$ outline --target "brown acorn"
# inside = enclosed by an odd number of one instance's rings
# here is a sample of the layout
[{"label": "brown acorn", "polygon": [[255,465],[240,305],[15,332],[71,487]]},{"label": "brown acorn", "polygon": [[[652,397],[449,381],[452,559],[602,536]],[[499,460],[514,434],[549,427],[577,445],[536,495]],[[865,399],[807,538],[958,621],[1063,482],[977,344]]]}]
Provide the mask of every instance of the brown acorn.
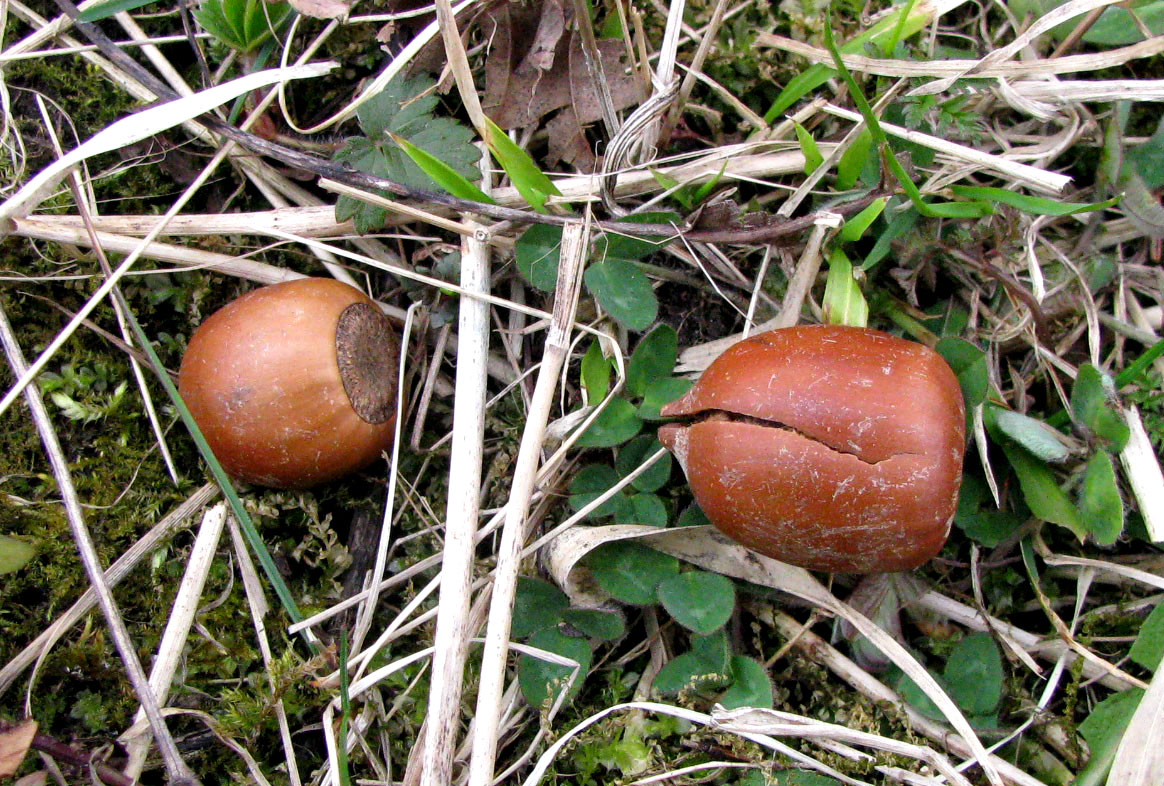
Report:
[{"label": "brown acorn", "polygon": [[814,570],[863,573],[905,571],[932,559],[945,543],[956,508],[965,443],[964,404],[958,380],[943,359],[929,348],[873,329],[820,325],[795,327],[758,334],[734,345],[715,361],[686,395],[663,408],[662,415],[686,420],[662,426],[658,438],[679,458],[697,501],[713,524],[736,542],[775,559]]},{"label": "brown acorn", "polygon": [[397,405],[397,367],[401,347],[395,330],[380,308],[359,290],[333,279],[307,278],[260,288],[240,297],[206,319],[191,338],[179,372],[179,391],[219,462],[230,475],[252,483],[280,488],[304,488],[335,479],[367,466],[392,443]]}]

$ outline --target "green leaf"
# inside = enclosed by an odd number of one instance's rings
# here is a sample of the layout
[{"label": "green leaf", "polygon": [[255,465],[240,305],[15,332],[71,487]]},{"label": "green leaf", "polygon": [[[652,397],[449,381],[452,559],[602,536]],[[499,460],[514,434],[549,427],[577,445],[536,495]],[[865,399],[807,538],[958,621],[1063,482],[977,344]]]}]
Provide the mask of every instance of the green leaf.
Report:
[{"label": "green leaf", "polygon": [[291,6],[284,2],[269,3],[264,0],[203,0],[192,13],[199,25],[225,45],[244,54],[250,53],[269,41],[290,19],[293,12]]},{"label": "green leaf", "polygon": [[524,232],[517,240],[515,246],[515,255],[517,266],[525,280],[537,289],[547,292],[553,292],[556,286],[560,256],[560,251],[562,236],[562,227],[536,224]]},{"label": "green leaf", "polygon": [[563,618],[569,604],[567,597],[559,588],[549,582],[531,577],[519,576],[517,586],[512,619],[511,638],[521,640],[534,633],[557,625]]},{"label": "green leaf", "polygon": [[655,321],[658,311],[658,301],[649,280],[633,263],[619,259],[611,259],[591,265],[586,270],[584,278],[587,289],[613,318],[629,330],[643,331]]},{"label": "green leaf", "polygon": [[1088,462],[1079,495],[1079,508],[1084,524],[1099,545],[1113,545],[1124,529],[1124,507],[1120,494],[1111,455],[1099,449]]},{"label": "green leaf", "polygon": [[1164,657],[1164,604],[1158,604],[1144,621],[1137,636],[1129,652],[1130,659],[1149,671],[1156,671]]},{"label": "green leaf", "polygon": [[871,269],[891,253],[893,241],[911,231],[916,224],[919,217],[917,210],[912,205],[905,210],[896,213],[888,223],[885,230],[878,237],[873,247],[866,256],[861,269],[867,271]]},{"label": "green leaf", "polygon": [[620,614],[599,609],[591,609],[571,608],[564,611],[564,621],[589,637],[607,641],[613,641],[622,637],[626,629],[625,622]]},{"label": "green leaf", "polygon": [[699,634],[707,635],[722,627],[730,618],[735,606],[734,586],[730,580],[722,575],[700,571],[691,571],[668,578],[658,586],[658,597],[663,606],[679,624]]},{"label": "green leaf", "polygon": [[860,240],[866,231],[883,212],[889,201],[889,197],[879,197],[857,214],[846,221],[838,235],[839,239],[845,242],[854,242]]},{"label": "green leaf", "polygon": [[1125,164],[1139,175],[1141,179],[1148,188],[1154,190],[1164,187],[1164,119],[1162,119],[1152,137],[1145,143],[1125,152]]},{"label": "green leaf", "polygon": [[1108,697],[1095,706],[1091,713],[1079,726],[1079,732],[1087,742],[1091,754],[1087,764],[1074,781],[1074,786],[1102,786],[1113,762],[1121,740],[1145,692],[1138,688],[1132,688]]},{"label": "green leaf", "polygon": [[708,526],[712,524],[698,504],[693,502],[683,511],[676,524],[677,527],[701,526]]},{"label": "green leaf", "polygon": [[[390,81],[383,91],[360,106],[356,113],[364,136],[350,140],[335,157],[336,161],[415,189],[433,191],[442,187],[414,161],[393,139],[398,137],[425,151],[436,151],[433,155],[465,180],[476,180],[480,175],[477,166],[481,153],[472,143],[474,132],[452,118],[434,116],[439,100],[432,90],[436,82],[425,74],[409,78],[397,77]],[[338,221],[353,220],[358,232],[365,233],[378,230],[386,219],[387,211],[350,197],[342,196],[337,200],[336,215]]]},{"label": "green leaf", "polygon": [[30,543],[0,534],[0,574],[5,574],[17,571],[35,556],[36,548]]},{"label": "green leaf", "polygon": [[461,199],[491,204],[495,204],[494,200],[466,178],[438,158],[400,136],[390,133],[390,137],[412,160],[419,168],[447,192]]},{"label": "green leaf", "polygon": [[[552,664],[529,655],[523,655],[518,661],[518,676],[520,688],[528,703],[536,709],[554,700],[574,671],[572,667]],[[569,698],[573,698],[580,690],[592,663],[592,651],[586,639],[567,636],[554,627],[534,634],[529,641],[530,645],[577,661],[581,665],[568,693]]]},{"label": "green leaf", "polygon": [[961,640],[950,654],[943,675],[947,692],[961,710],[970,715],[986,715],[995,711],[1001,699],[1004,675],[1000,653],[989,633],[972,633]]},{"label": "green leaf", "polygon": [[993,501],[990,497],[985,482],[974,475],[966,473],[963,477],[963,481],[954,522],[966,535],[987,548],[994,548],[1016,532],[1023,522],[1023,518],[1013,513],[993,509]]},{"label": "green leaf", "polygon": [[1047,466],[1022,448],[1004,438],[1000,444],[1019,481],[1024,500],[1034,516],[1043,520],[1066,527],[1082,541],[1089,531],[1082,521],[1078,510],[1059,486],[1053,474]]},{"label": "green leaf", "polygon": [[[607,230],[597,238],[595,258],[600,261],[611,259],[620,259],[628,261],[638,261],[665,247],[672,239],[651,240]],[[682,217],[672,212],[647,212],[627,216],[618,219],[618,223],[675,225],[682,224]]]},{"label": "green leaf", "polygon": [[576,442],[577,447],[603,448],[615,446],[624,443],[636,435],[642,429],[642,421],[636,413],[636,409],[632,403],[622,398],[615,398],[608,403],[606,407]]},{"label": "green leaf", "polygon": [[805,159],[804,173],[810,175],[822,164],[824,159],[817,144],[809,132],[798,122],[793,120],[795,132],[803,155]]},{"label": "green leaf", "polygon": [[1114,206],[1119,200],[1115,198],[1095,203],[1079,203],[1061,202],[1046,198],[1030,196],[999,188],[954,185],[950,188],[955,195],[982,201],[1003,203],[1035,215],[1064,216],[1101,210]]},{"label": "green leaf", "polygon": [[[660,449],[661,445],[653,434],[645,434],[634,438],[620,450],[615,466],[620,476],[625,477],[629,475]],[[665,454],[650,468],[637,477],[632,483],[635,488],[644,492],[655,492],[667,483],[670,477],[672,466],[672,460],[670,452]]]},{"label": "green leaf", "polygon": [[679,563],[676,558],[637,543],[626,541],[603,544],[586,555],[585,562],[600,587],[619,602],[641,606],[652,605],[657,602],[657,588],[661,582],[678,573]]},{"label": "green leaf", "polygon": [[87,23],[99,21],[123,12],[134,11],[147,5],[153,0],[108,0],[88,7],[79,14],[77,21]]},{"label": "green leaf", "polygon": [[582,359],[580,372],[582,385],[586,390],[588,401],[594,405],[603,400],[610,390],[610,382],[613,364],[603,353],[600,342],[595,338]]},{"label": "green leaf", "polygon": [[1111,378],[1091,364],[1084,364],[1080,367],[1071,392],[1071,407],[1073,419],[1103,439],[1111,443],[1114,451],[1122,451],[1130,436],[1130,431],[1121,414],[1110,405],[1116,398],[1115,385]]},{"label": "green leaf", "polygon": [[1063,462],[1071,456],[1071,450],[1060,438],[1060,433],[1052,427],[1040,420],[1014,411],[997,407],[991,407],[993,420],[999,430],[1039,459],[1050,462]]},{"label": "green leaf", "polygon": [[947,337],[940,340],[935,348],[951,367],[958,379],[962,389],[966,407],[968,412],[985,400],[989,389],[989,378],[985,352],[970,342],[957,337]]},{"label": "green leaf", "polygon": [[870,157],[873,144],[873,137],[866,127],[858,135],[843,154],[837,164],[837,178],[836,187],[840,190],[849,190],[855,187],[866,164]]},{"label": "green leaf", "polygon": [[545,204],[549,196],[554,195],[561,196],[560,192],[550,179],[538,167],[529,154],[509,138],[507,134],[490,119],[486,116],[487,134],[486,143],[496,159],[509,176],[514,186],[527,202],[538,212],[547,212]]},{"label": "green leaf", "polygon": [[867,327],[869,307],[853,274],[853,268],[848,258],[840,248],[835,248],[830,255],[828,275],[822,305],[825,322],[829,324],[845,325],[855,327]]},{"label": "green leaf", "polygon": [[657,379],[649,383],[648,387],[638,411],[638,416],[644,420],[655,421],[663,419],[660,413],[662,407],[686,394],[694,384],[691,380],[675,377],[669,377],[662,379]]},{"label": "green leaf", "polygon": [[[570,497],[569,502],[574,511],[580,510],[618,483],[619,478],[614,468],[604,464],[591,464],[584,467],[576,473],[569,486]],[[625,493],[619,491],[610,499],[591,512],[590,518],[602,518],[614,515],[621,509],[630,505]]]},{"label": "green leaf", "polygon": [[753,707],[769,709],[773,708],[773,694],[772,685],[763,664],[751,658],[734,654],[730,662],[730,672],[732,679],[732,686],[719,698],[719,703],[729,710],[744,707]]},{"label": "green leaf", "polygon": [[660,379],[669,378],[678,356],[678,339],[676,331],[669,325],[661,324],[641,339],[632,355],[628,364],[626,383],[628,391],[638,396],[644,396],[651,382]]},{"label": "green leaf", "polygon": [[1121,46],[1138,43],[1146,39],[1141,29],[1140,23],[1154,36],[1164,34],[1164,0],[1151,0],[1131,3],[1136,18],[1124,7],[1109,7],[1083,37],[1083,41],[1089,44],[1108,46]]},{"label": "green leaf", "polygon": [[676,694],[687,689],[703,690],[725,686],[730,683],[729,663],[729,645],[726,633],[722,628],[706,636],[693,636],[691,641],[692,649],[668,662],[660,671],[655,682],[655,689],[664,694]]},{"label": "green leaf", "polygon": [[663,528],[667,525],[668,518],[666,506],[658,496],[652,493],[643,493],[629,496],[629,505],[619,509],[615,517],[615,523],[620,524],[631,524]]}]

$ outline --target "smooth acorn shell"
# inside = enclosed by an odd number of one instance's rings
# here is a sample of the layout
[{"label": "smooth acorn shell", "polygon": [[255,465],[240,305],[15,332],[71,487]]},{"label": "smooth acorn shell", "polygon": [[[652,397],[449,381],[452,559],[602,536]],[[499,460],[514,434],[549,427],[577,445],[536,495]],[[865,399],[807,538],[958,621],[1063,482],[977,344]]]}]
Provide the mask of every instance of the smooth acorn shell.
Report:
[{"label": "smooth acorn shell", "polygon": [[943,359],[928,347],[871,329],[822,325],[796,327],[763,333],[737,343],[716,360],[686,395],[662,409],[663,416],[693,419],[661,427],[658,438],[678,457],[700,506],[717,528],[742,545],[781,561],[814,570],[863,573],[904,571],[917,567],[939,553],[946,540],[957,504],[965,442],[964,404],[958,380]]},{"label": "smooth acorn shell", "polygon": [[399,340],[391,323],[375,303],[356,288],[332,279],[306,278],[260,288],[240,297],[206,319],[191,338],[179,372],[179,390],[217,459],[230,475],[252,483],[280,488],[305,488],[350,474],[375,460],[392,441],[396,412]]}]

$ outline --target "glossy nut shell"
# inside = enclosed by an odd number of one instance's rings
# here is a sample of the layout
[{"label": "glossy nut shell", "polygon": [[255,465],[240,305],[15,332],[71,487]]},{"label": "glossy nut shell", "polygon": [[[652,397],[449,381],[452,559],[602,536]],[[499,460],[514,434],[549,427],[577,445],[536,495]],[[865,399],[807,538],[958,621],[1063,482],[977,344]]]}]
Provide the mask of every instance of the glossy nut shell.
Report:
[{"label": "glossy nut shell", "polygon": [[192,336],[179,373],[179,390],[219,462],[230,475],[252,483],[281,488],[304,488],[335,479],[372,463],[392,441],[396,411],[396,384],[399,344],[395,330],[376,304],[354,287],[331,279],[302,279],[256,289],[209,316]]},{"label": "glossy nut shell", "polygon": [[736,344],[717,359],[688,394],[663,408],[663,416],[687,418],[689,422],[664,425],[658,437],[681,462],[697,501],[714,525],[737,542],[770,557],[813,570],[865,573],[911,570],[933,557],[945,543],[957,503],[965,441],[964,405],[958,380],[943,358],[925,346],[870,329],[835,326],[802,326],[763,333]]}]

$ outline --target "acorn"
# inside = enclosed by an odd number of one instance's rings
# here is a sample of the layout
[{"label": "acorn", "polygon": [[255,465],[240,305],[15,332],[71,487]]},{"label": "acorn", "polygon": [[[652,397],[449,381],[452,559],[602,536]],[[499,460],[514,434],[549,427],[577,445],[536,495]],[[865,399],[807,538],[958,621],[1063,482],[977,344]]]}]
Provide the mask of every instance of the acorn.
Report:
[{"label": "acorn", "polygon": [[179,374],[179,391],[220,464],[232,476],[251,483],[278,488],[304,488],[327,482],[361,469],[379,457],[392,442],[397,408],[397,369],[401,344],[395,330],[377,304],[354,287],[332,279],[307,278],[266,286],[244,295],[208,317],[191,337]]},{"label": "acorn", "polygon": [[685,419],[662,427],[658,439],[678,457],[698,503],[712,523],[733,540],[768,557],[813,570],[862,573],[909,571],[937,555],[946,541],[957,505],[965,443],[965,411],[958,379],[943,359],[928,347],[871,329],[819,324],[776,330],[741,340],[716,359],[689,393],[661,409],[664,416]]}]

